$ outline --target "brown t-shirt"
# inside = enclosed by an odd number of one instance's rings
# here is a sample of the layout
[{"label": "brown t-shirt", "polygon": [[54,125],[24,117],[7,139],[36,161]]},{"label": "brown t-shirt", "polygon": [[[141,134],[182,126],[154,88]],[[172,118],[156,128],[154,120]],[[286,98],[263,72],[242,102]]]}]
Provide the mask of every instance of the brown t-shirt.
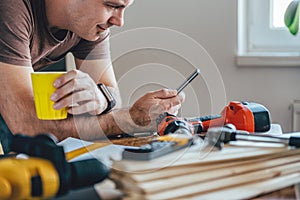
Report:
[{"label": "brown t-shirt", "polygon": [[26,66],[32,66],[35,71],[39,70],[62,59],[68,52],[72,52],[74,56],[80,59],[97,59],[108,58],[110,54],[109,49],[109,32],[105,33],[101,38],[94,42],[87,41],[81,38],[77,35],[67,30],[61,30],[60,32],[63,36],[59,38],[54,36],[49,29],[47,23],[44,0],[0,0],[0,62],[17,65]]}]

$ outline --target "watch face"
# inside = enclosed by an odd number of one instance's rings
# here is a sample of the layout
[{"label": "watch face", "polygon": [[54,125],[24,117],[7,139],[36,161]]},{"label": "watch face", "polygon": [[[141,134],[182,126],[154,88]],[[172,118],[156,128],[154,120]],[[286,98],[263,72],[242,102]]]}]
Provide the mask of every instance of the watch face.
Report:
[{"label": "watch face", "polygon": [[108,89],[104,84],[101,84],[101,86],[100,84],[101,90],[106,98],[107,98],[108,101],[113,101],[114,99],[112,95]]},{"label": "watch face", "polygon": [[116,101],[108,89],[104,84],[97,84],[98,87],[105,97],[107,101],[107,107],[104,111],[103,113],[105,113],[109,111],[116,105]]}]

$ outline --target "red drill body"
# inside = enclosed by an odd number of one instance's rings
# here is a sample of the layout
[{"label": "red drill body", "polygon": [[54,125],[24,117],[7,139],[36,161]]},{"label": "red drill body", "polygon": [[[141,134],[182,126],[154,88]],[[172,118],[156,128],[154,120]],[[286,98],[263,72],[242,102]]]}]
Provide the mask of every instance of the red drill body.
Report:
[{"label": "red drill body", "polygon": [[270,117],[269,112],[263,105],[256,103],[250,102],[252,103],[244,102],[232,101],[222,110],[221,114],[212,116],[207,116],[196,118],[188,118],[190,119],[176,117],[175,115],[165,114],[158,119],[158,131],[159,135],[163,135],[173,133],[179,129],[185,127],[186,130],[190,130],[190,134],[206,132],[210,127],[214,127],[223,126],[226,124],[231,124],[235,125],[238,130],[242,130],[247,131],[251,133],[256,132],[264,132],[270,130]]}]

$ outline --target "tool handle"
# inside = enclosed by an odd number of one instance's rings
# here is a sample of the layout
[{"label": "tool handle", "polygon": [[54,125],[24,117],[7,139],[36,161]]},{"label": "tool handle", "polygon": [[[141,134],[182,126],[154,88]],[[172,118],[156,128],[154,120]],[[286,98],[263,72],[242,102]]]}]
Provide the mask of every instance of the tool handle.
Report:
[{"label": "tool handle", "polygon": [[290,137],[289,140],[289,146],[300,147],[300,137]]},{"label": "tool handle", "polygon": [[203,121],[207,121],[215,119],[220,118],[223,116],[219,114],[215,114],[217,115],[212,115],[202,116],[198,119],[203,122]]}]

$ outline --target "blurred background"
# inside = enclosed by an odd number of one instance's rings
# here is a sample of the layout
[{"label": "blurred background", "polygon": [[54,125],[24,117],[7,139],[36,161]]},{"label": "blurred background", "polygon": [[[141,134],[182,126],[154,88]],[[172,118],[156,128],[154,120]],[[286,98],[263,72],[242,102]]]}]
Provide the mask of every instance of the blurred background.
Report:
[{"label": "blurred background", "polygon": [[[126,10],[125,17],[125,25],[121,28],[112,28],[111,48],[113,63],[123,98],[123,105],[130,104],[145,91],[165,87],[177,88],[181,83],[196,67],[200,69],[202,74],[192,82],[191,86],[185,89],[186,99],[180,114],[185,117],[192,116],[200,116],[210,114],[218,114],[228,102],[235,100],[242,101],[251,101],[263,104],[269,109],[273,123],[280,123],[284,132],[292,131],[293,109],[294,101],[300,99],[300,65],[286,63],[276,59],[275,64],[255,63],[238,64],[239,55],[243,54],[239,48],[239,26],[244,26],[240,21],[244,14],[240,4],[248,1],[228,0],[224,1],[216,0],[189,0],[185,1],[171,0],[153,0],[149,1],[135,1],[133,5]],[[277,4],[265,12],[270,15]],[[282,15],[283,6],[280,14],[277,10],[274,16]],[[275,3],[269,0],[258,0],[262,2]],[[273,19],[283,26],[279,19]],[[300,40],[297,45],[300,50]],[[283,31],[288,35],[287,29]],[[279,4],[283,1],[279,0]]]}]

